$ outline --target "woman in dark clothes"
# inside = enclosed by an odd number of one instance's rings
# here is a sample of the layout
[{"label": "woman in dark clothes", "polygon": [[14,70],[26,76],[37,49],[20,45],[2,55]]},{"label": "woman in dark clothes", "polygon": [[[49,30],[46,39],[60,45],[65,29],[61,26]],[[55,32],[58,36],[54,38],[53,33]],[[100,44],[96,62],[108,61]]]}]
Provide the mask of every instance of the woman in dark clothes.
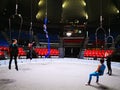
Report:
[{"label": "woman in dark clothes", "polygon": [[17,41],[18,40],[14,39],[12,40],[12,44],[10,44],[9,49],[10,56],[9,67],[7,68],[11,69],[11,64],[14,57],[15,63],[15,68],[18,72],[17,58],[18,54],[18,48]]}]

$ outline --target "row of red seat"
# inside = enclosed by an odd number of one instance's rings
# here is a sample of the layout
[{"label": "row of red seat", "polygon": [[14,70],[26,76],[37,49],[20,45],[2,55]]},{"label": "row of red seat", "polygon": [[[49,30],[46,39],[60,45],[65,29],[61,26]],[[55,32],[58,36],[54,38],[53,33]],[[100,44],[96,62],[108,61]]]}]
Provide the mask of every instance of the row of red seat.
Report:
[{"label": "row of red seat", "polygon": [[4,56],[4,52],[2,51],[0,51],[0,56]]},{"label": "row of red seat", "polygon": [[[4,53],[4,51],[7,51],[9,55],[9,48],[4,46],[0,46],[0,55],[1,57],[5,56]],[[19,56],[26,56],[26,53],[22,47],[19,47],[18,50],[19,50],[18,55]]]},{"label": "row of red seat", "polygon": [[[36,53],[40,56],[44,56],[48,53],[48,49],[46,48],[36,48],[34,49]],[[50,55],[53,56],[58,56],[59,54],[59,50],[57,49],[51,48],[50,51]]]},{"label": "row of red seat", "polygon": [[18,54],[19,58],[21,56],[26,56],[27,54],[21,46],[19,49],[18,47],[18,52],[19,50]]},{"label": "row of red seat", "polygon": [[[46,48],[36,48],[34,49],[36,53],[36,54],[40,56],[44,56],[48,53],[48,49]],[[53,56],[58,56],[59,54],[59,53],[58,49],[56,49],[52,48],[51,50],[50,48],[50,55]],[[19,48],[19,56],[26,56],[27,54],[24,50],[23,48]]]},{"label": "row of red seat", "polygon": [[8,51],[8,47],[2,46],[0,46],[0,59],[4,59],[5,58],[5,54],[4,51]]},{"label": "row of red seat", "polygon": [[0,46],[0,51],[8,51],[8,47],[2,46]]},{"label": "row of red seat", "polygon": [[5,56],[4,51],[0,51],[0,59],[5,59]]},{"label": "row of red seat", "polygon": [[[48,49],[46,48],[36,48],[34,49],[37,54],[37,55],[41,56],[45,56],[48,52]],[[59,56],[59,50],[54,48],[51,48],[50,51],[50,55],[53,56]],[[19,50],[18,54],[19,58],[21,56],[26,56],[27,55],[27,51],[26,53],[22,47],[19,47],[18,50]],[[5,50],[6,51],[9,53],[9,48],[8,47],[0,46],[0,51],[2,52],[3,50],[3,53],[0,53],[3,55]]]},{"label": "row of red seat", "polygon": [[106,54],[110,55],[111,53],[112,55],[113,50],[85,50],[84,55],[84,57],[93,57],[102,58],[106,58],[107,55]]}]

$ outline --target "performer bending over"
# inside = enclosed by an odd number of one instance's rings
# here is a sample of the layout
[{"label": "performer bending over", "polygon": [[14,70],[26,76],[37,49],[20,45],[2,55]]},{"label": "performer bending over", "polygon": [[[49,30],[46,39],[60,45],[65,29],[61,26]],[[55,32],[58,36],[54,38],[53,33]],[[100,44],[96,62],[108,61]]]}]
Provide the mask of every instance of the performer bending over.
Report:
[{"label": "performer bending over", "polygon": [[32,60],[32,58],[33,46],[34,42],[30,43],[28,43],[29,53],[30,60]]}]

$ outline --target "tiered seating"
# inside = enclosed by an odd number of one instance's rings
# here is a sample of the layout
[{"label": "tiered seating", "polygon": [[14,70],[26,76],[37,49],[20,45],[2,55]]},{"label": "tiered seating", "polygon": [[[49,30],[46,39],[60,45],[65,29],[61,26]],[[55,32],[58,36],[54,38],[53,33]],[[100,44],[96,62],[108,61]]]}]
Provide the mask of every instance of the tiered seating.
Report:
[{"label": "tiered seating", "polygon": [[[11,38],[18,38],[18,35],[20,34],[20,37],[19,38],[24,39],[29,39],[31,35],[30,36],[29,32],[21,31],[22,32],[16,31],[11,31]],[[6,32],[7,35],[10,35],[10,32]]]},{"label": "tiered seating", "polygon": [[[53,43],[58,43],[59,41],[58,35],[56,34],[49,34],[50,42]],[[47,34],[43,34],[39,33],[37,35],[39,41],[42,42],[47,42],[46,35]]]},{"label": "tiered seating", "polygon": [[[7,52],[6,55],[7,53],[9,57],[9,47],[1,46],[0,47],[0,58],[2,56],[3,57],[4,56],[5,58],[4,52]],[[22,47],[19,47],[18,50],[19,50],[18,54],[19,58],[21,56],[26,56],[26,53]]]},{"label": "tiered seating", "polygon": [[53,56],[58,56],[59,55],[59,51],[56,49],[51,49],[50,51],[50,55]]},{"label": "tiered seating", "polygon": [[18,54],[19,58],[22,56],[26,56],[26,53],[22,47],[19,47],[18,50],[19,50]]},{"label": "tiered seating", "polygon": [[4,46],[0,46],[0,51],[8,51],[8,47]]},{"label": "tiered seating", "polygon": [[[16,31],[12,31],[11,33],[11,39],[15,39],[13,38],[18,39],[19,37],[19,41],[18,44],[22,46],[23,45],[25,45],[26,46],[29,41],[31,37],[32,36],[28,33],[30,32],[25,31],[27,32],[23,31],[20,32]],[[7,36],[9,36],[10,36],[10,32],[6,32]],[[19,35],[20,33],[20,37]],[[9,37],[9,38],[10,38],[10,37]]]},{"label": "tiered seating", "polygon": [[5,59],[5,52],[8,52],[8,47],[4,46],[0,46],[0,59]]},{"label": "tiered seating", "polygon": [[52,43],[58,43],[59,41],[58,35],[56,34],[53,35],[52,33],[50,36],[49,34],[50,40]]},{"label": "tiered seating", "polygon": [[0,59],[4,59],[5,57],[5,55],[3,51],[0,51]]},{"label": "tiered seating", "polygon": [[38,33],[37,35],[39,42],[47,42],[47,40],[45,34]]},{"label": "tiered seating", "polygon": [[[47,48],[36,48],[34,49],[35,51],[38,55],[39,56],[45,56],[47,54],[48,50]],[[58,49],[56,49],[52,48],[51,50],[50,48],[50,56],[59,56],[59,52]]]},{"label": "tiered seating", "polygon": [[0,32],[0,46],[8,46],[8,42],[7,41]]},{"label": "tiered seating", "polygon": [[37,56],[43,56],[47,54],[47,49],[45,48],[36,48],[34,49],[36,53],[37,54],[39,55]]},{"label": "tiered seating", "polygon": [[92,50],[85,50],[84,55],[84,57],[91,57],[95,58],[93,57],[100,58],[106,58],[105,52],[106,53],[110,54],[108,55],[112,54],[113,50],[101,50],[97,49],[99,50],[94,49]]}]

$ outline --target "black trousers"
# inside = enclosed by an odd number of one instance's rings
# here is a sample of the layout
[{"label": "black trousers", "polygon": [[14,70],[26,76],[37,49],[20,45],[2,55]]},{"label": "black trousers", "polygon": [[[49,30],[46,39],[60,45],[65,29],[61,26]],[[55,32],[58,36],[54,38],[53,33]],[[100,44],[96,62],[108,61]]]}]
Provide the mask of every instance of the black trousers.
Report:
[{"label": "black trousers", "polygon": [[112,74],[112,72],[111,63],[107,63],[108,73],[108,74]]},{"label": "black trousers", "polygon": [[11,64],[14,57],[15,67],[18,71],[17,59],[17,55],[10,55],[9,68],[10,70],[11,68]]},{"label": "black trousers", "polygon": [[34,50],[30,49],[29,51],[30,57],[31,60],[32,58],[32,51]]}]

